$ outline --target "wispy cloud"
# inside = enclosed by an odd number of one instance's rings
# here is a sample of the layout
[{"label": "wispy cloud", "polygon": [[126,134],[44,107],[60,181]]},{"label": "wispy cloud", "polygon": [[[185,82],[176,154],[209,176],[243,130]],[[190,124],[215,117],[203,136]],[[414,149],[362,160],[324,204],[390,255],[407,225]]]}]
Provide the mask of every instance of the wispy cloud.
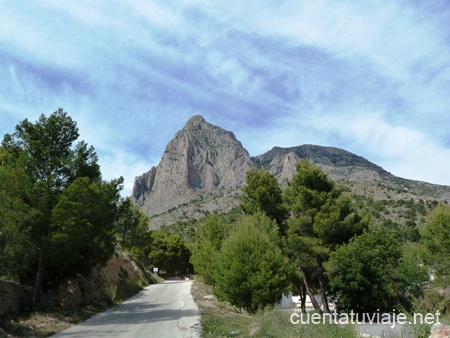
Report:
[{"label": "wispy cloud", "polygon": [[48,114],[63,106],[79,124],[81,137],[97,148],[105,178],[124,176],[126,181],[125,194],[129,194],[135,176],[157,164],[166,144],[193,114],[203,114],[208,121],[233,131],[254,156],[276,145],[289,146],[310,143],[342,147],[371,159],[397,175],[450,185],[450,175],[445,169],[449,152],[450,60],[449,29],[450,7],[445,1],[424,2],[398,1],[388,3],[320,0],[316,1],[281,1],[240,2],[197,0],[153,1],[134,0],[66,2],[47,0],[23,5],[0,0],[3,15],[0,24],[0,134],[11,132],[16,124],[24,118],[35,119],[42,113]]}]

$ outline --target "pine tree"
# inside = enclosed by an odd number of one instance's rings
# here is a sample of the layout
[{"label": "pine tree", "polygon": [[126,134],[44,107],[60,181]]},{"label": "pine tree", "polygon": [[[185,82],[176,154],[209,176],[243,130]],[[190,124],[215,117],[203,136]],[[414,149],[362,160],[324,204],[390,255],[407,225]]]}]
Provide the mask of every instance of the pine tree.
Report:
[{"label": "pine tree", "polygon": [[[284,191],[284,199],[291,212],[291,216],[287,221],[288,226],[286,244],[286,250],[288,254],[296,263],[298,268],[302,274],[304,287],[312,300],[311,282],[314,278],[318,282],[325,312],[329,312],[327,297],[326,293],[327,289],[324,265],[332,251],[342,244],[347,242],[354,236],[361,234],[366,225],[353,207],[351,198],[343,193],[342,189],[338,188],[319,167],[314,166],[308,160],[300,160],[296,165],[297,172],[289,182],[287,187]],[[314,304],[317,310],[319,304]]]},{"label": "pine tree", "polygon": [[[256,216],[247,216],[243,223],[239,223],[222,245],[215,274],[216,284],[216,292],[219,297],[241,308],[245,308],[249,311],[254,311],[266,305],[275,303],[281,293],[286,291],[289,285],[289,275],[291,271],[289,263],[282,253],[277,243],[273,241],[273,234],[258,227],[259,222]],[[249,218],[253,218],[254,222],[249,222]],[[274,229],[274,223],[270,228]]]},{"label": "pine tree", "polygon": [[[21,168],[20,184],[24,187],[18,197],[23,205],[27,205],[28,211],[20,220],[8,224],[24,234],[31,245],[29,247],[31,259],[35,263],[34,304],[38,303],[44,276],[58,276],[62,274],[57,261],[68,253],[66,245],[71,247],[70,255],[66,258],[76,265],[68,264],[62,267],[62,271],[77,271],[76,263],[84,262],[83,253],[93,253],[92,257],[88,259],[92,264],[103,263],[114,246],[111,227],[123,180],[122,178],[109,182],[102,182],[97,156],[93,147],[89,147],[82,141],[75,143],[79,136],[77,125],[67,113],[60,109],[48,117],[41,115],[38,121],[32,123],[26,119],[18,124],[13,134],[6,134],[3,138],[0,155],[0,162],[3,169],[12,171]],[[79,210],[81,217],[75,214],[73,210]]]}]

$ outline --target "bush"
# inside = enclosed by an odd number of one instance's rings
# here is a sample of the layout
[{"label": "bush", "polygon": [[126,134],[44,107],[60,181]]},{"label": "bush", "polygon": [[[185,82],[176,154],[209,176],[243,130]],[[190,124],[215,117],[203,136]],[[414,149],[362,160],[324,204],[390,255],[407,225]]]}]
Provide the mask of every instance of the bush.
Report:
[{"label": "bush", "polygon": [[[249,217],[257,220],[261,219],[261,214],[254,216],[247,216],[236,228],[224,242],[221,251],[216,272],[216,292],[219,297],[239,307],[252,312],[268,304],[273,304],[287,288],[289,284],[288,277],[289,265],[286,258],[284,258],[280,249],[274,241],[269,231],[263,231],[254,223],[249,222]],[[277,225],[273,222],[275,230]]]}]

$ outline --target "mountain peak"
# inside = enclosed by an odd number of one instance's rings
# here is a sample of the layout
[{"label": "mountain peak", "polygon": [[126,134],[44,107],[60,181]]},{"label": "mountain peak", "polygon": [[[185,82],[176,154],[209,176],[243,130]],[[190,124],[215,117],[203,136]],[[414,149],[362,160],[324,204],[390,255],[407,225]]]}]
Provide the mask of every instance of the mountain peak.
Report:
[{"label": "mountain peak", "polygon": [[133,200],[151,219],[152,227],[156,228],[164,224],[171,224],[178,220],[204,217],[207,213],[228,211],[239,204],[238,196],[245,181],[247,171],[253,167],[264,168],[274,175],[282,186],[296,173],[296,164],[299,159],[307,159],[322,168],[332,180],[345,184],[359,194],[362,185],[364,194],[373,189],[375,198],[380,186],[410,194],[417,194],[440,200],[450,199],[450,187],[437,186],[426,183],[408,181],[394,176],[375,164],[359,156],[342,149],[308,144],[289,148],[275,147],[264,154],[252,157],[231,132],[209,123],[199,114],[190,118],[182,129],[176,133],[173,139],[168,143],[158,166],[152,168],[146,173],[136,178],[132,196]]},{"label": "mountain peak", "polygon": [[[152,216],[165,213],[169,210],[190,202],[193,199],[198,198],[201,193],[223,194],[229,190],[235,191],[244,183],[247,170],[253,166],[248,152],[236,138],[233,133],[208,123],[201,115],[192,116],[183,128],[175,134],[174,138],[168,143],[160,163],[149,171],[136,179],[133,194],[134,201],[140,205],[142,210],[148,215]],[[222,203],[215,203],[205,208],[209,213],[220,209]],[[222,198],[228,198],[225,194]]]},{"label": "mountain peak", "polygon": [[186,126],[196,125],[200,124],[204,124],[207,123],[203,116],[201,115],[194,115],[187,121]]}]

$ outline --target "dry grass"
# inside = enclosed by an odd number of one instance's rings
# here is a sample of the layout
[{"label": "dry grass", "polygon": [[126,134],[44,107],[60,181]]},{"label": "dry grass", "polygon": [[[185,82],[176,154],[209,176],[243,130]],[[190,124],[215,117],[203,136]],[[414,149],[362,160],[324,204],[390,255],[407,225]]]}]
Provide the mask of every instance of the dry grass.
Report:
[{"label": "dry grass", "polygon": [[[8,337],[48,337],[66,329],[73,325],[86,320],[97,313],[107,309],[107,305],[99,305],[95,306],[89,306],[69,312],[58,309],[32,312],[11,318],[0,320],[0,327],[4,329],[8,334]],[[1,332],[0,337],[2,337]]]},{"label": "dry grass", "polygon": [[218,301],[212,294],[212,288],[201,282],[195,281],[191,292],[198,305],[202,315],[201,323],[202,329],[202,337],[208,338],[231,337],[252,337],[256,338],[269,337],[299,337],[308,338],[329,337],[356,338],[356,334],[351,326],[341,327],[337,325],[330,325],[326,324],[322,325],[293,325],[290,320],[291,311],[283,311],[276,308],[269,308],[263,309],[254,314],[249,314],[234,307],[227,303]]}]

